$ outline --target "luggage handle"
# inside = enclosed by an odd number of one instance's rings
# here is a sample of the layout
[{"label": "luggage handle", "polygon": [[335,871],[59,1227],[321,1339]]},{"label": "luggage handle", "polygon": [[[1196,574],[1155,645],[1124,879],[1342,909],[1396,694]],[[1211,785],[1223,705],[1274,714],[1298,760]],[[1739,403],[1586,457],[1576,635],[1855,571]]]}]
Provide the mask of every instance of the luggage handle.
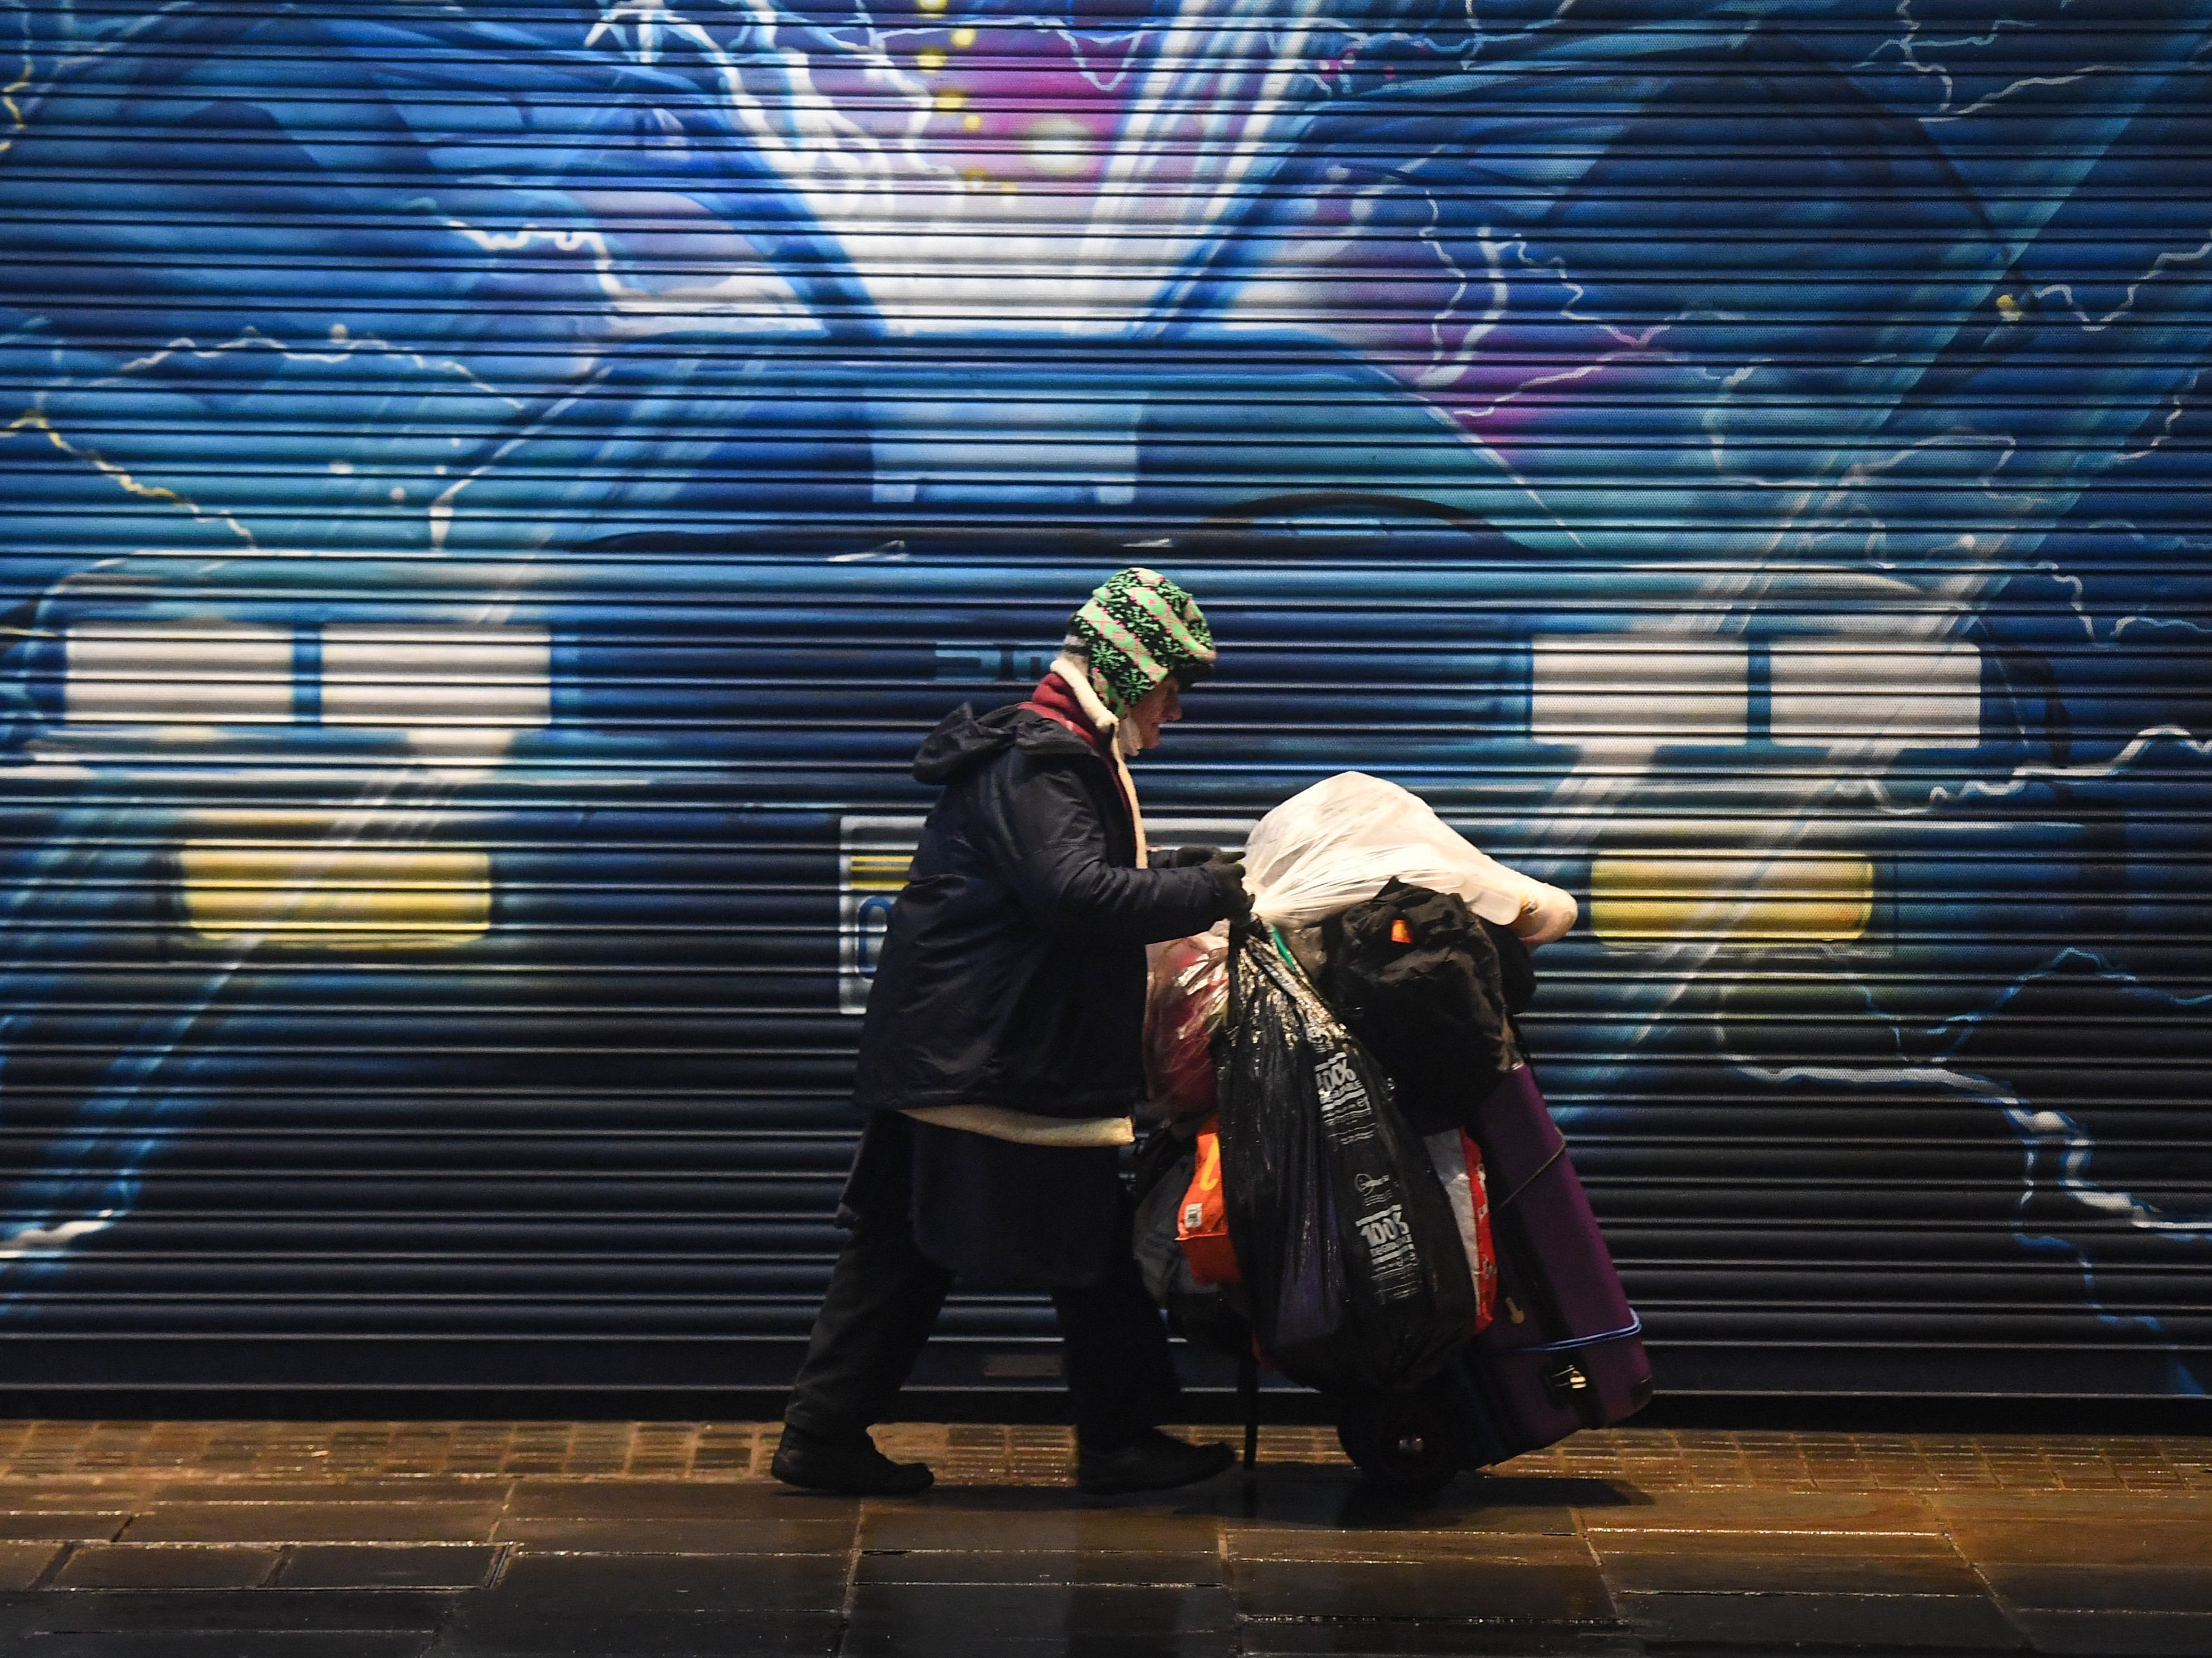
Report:
[{"label": "luggage handle", "polygon": [[1515,1356],[1565,1352],[1640,1335],[1643,1328],[1639,1316],[1632,1312],[1631,1323],[1617,1329],[1528,1346],[1501,1350]]},{"label": "luggage handle", "polygon": [[[1543,1163],[1504,1198],[1492,1201],[1492,1212],[1514,1206],[1532,1185],[1565,1156],[1566,1145],[1563,1137],[1558,1145]],[[1486,1153],[1486,1167],[1490,1163]],[[1483,1149],[1478,1141],[1478,1151]]]}]

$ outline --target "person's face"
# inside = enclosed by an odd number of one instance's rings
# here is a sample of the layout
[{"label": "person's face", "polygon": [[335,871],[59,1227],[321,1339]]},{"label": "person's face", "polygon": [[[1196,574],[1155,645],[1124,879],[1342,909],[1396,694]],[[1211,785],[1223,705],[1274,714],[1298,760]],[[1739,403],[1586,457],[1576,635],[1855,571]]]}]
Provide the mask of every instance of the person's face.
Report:
[{"label": "person's face", "polygon": [[1163,726],[1181,718],[1180,692],[1175,678],[1170,675],[1128,710],[1127,717],[1137,732],[1139,750],[1149,750],[1158,746]]}]

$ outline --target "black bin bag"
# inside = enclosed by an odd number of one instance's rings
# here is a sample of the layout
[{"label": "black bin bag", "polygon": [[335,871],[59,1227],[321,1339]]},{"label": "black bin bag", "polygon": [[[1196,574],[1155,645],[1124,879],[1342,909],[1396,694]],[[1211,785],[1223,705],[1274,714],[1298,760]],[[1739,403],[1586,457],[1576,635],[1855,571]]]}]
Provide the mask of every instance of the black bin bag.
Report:
[{"label": "black bin bag", "polygon": [[1323,924],[1326,959],[1319,989],[1392,1078],[1401,1110],[1417,1132],[1425,1135],[1473,1124],[1483,1100],[1522,1061],[1510,1020],[1534,994],[1534,975],[1526,948],[1511,932],[1474,916],[1462,899],[1393,879],[1372,899],[1349,908]]},{"label": "black bin bag", "polygon": [[1230,1008],[1218,1059],[1218,1115],[1226,1217],[1257,1341],[1270,1361],[1291,1379],[1325,1391],[1353,1394],[1404,1388],[1430,1374],[1474,1328],[1476,1295],[1455,1219],[1426,1149],[1393,1104],[1387,1076],[1264,932],[1241,928],[1231,949]]}]

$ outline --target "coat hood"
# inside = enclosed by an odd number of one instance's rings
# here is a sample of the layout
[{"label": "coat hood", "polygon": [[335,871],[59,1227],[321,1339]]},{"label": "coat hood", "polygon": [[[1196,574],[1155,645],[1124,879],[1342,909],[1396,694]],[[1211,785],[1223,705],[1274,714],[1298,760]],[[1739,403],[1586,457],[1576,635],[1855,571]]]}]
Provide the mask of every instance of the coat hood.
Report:
[{"label": "coat hood", "polygon": [[1042,715],[1013,703],[978,717],[971,705],[963,704],[943,720],[921,744],[910,770],[917,781],[935,786],[947,784],[1017,745],[1029,752],[1097,756],[1097,750],[1078,736]]}]

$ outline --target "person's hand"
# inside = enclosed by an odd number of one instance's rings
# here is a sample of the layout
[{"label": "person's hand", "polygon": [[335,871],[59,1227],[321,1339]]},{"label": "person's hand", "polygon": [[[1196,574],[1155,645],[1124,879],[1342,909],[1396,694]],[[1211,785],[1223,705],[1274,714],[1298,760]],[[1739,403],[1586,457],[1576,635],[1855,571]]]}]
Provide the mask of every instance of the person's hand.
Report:
[{"label": "person's hand", "polygon": [[1201,866],[1215,882],[1219,890],[1227,919],[1236,922],[1249,920],[1253,911],[1253,901],[1245,885],[1242,852],[1226,853],[1216,851]]},{"label": "person's hand", "polygon": [[1154,868],[1202,868],[1218,887],[1227,919],[1237,921],[1249,918],[1253,903],[1243,883],[1243,851],[1227,851],[1213,846],[1194,845],[1156,850],[1149,861]]}]

